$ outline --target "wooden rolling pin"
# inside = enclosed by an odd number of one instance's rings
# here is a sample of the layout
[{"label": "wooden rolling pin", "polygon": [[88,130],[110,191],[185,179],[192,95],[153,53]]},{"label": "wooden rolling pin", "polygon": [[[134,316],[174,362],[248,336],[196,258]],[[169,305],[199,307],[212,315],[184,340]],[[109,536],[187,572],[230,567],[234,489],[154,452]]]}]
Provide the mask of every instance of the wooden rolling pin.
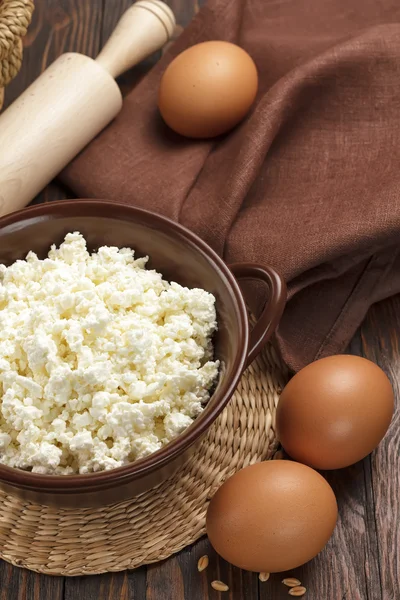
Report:
[{"label": "wooden rolling pin", "polygon": [[125,12],[105,47],[95,60],[77,53],[68,53],[61,56],[0,116],[0,216],[24,207],[118,114],[122,106],[122,96],[115,78],[163,46],[172,36],[175,26],[175,18],[170,8],[160,0],[140,0]]}]

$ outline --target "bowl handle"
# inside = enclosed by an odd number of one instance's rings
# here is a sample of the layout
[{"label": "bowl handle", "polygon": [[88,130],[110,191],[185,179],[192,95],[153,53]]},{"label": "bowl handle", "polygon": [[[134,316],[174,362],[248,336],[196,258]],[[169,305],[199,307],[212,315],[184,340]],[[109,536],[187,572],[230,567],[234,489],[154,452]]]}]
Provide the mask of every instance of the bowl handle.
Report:
[{"label": "bowl handle", "polygon": [[282,277],[272,267],[245,263],[237,263],[228,266],[238,281],[245,280],[252,280],[261,281],[267,284],[269,291],[269,297],[261,314],[250,334],[248,354],[246,367],[252,362],[260,352],[275,330],[282,315],[286,301],[286,286]]}]

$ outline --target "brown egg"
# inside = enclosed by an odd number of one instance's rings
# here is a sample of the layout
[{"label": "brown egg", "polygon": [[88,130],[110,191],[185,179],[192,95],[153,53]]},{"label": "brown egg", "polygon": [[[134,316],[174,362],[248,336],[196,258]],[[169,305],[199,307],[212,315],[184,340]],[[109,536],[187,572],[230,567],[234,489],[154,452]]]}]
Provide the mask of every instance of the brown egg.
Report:
[{"label": "brown egg", "polygon": [[320,474],[304,465],[289,461],[278,460],[259,463],[241,470],[225,482],[212,499],[208,509],[206,524],[208,536],[213,547],[225,560],[241,568],[257,572],[279,572],[292,569],[312,559],[325,545],[331,536],[337,520],[337,503],[332,489]]},{"label": "brown egg", "polygon": [[368,455],[378,444],[386,433],[392,418],[394,406],[393,390],[387,377],[379,367],[367,359],[349,355],[338,355],[319,360],[305,367],[292,378],[283,391],[278,406],[276,423],[278,436],[286,452],[293,458],[298,461],[318,469],[337,469],[353,464]]},{"label": "brown egg", "polygon": [[193,138],[205,138],[217,136],[228,131],[236,125],[245,117],[254,101],[257,92],[258,82],[257,69],[251,57],[237,45],[222,41],[209,41],[192,46],[176,57],[167,68],[161,80],[158,103],[161,114],[166,123],[179,134]]}]

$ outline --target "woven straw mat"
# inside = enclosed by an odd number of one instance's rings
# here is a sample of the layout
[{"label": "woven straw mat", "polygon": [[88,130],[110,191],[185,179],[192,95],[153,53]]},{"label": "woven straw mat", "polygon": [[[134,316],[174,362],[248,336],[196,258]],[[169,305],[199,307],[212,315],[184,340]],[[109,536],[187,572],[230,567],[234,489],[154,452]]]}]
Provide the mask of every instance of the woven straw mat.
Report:
[{"label": "woven straw mat", "polygon": [[83,575],[130,569],[167,558],[205,534],[205,515],[209,500],[224,480],[243,467],[272,457],[278,447],[275,437],[275,415],[279,394],[287,379],[287,371],[270,344],[244,374],[233,397],[213,426],[203,443],[182,469],[177,474],[155,488],[131,500],[99,509],[57,509],[29,503],[0,492],[0,557],[13,564],[46,574],[61,575]]},{"label": "woven straw mat", "polygon": [[0,110],[4,100],[4,87],[16,76],[20,69],[22,62],[22,56],[23,52],[22,39],[26,34],[28,26],[29,26],[34,8],[34,4],[32,0],[0,0]]}]

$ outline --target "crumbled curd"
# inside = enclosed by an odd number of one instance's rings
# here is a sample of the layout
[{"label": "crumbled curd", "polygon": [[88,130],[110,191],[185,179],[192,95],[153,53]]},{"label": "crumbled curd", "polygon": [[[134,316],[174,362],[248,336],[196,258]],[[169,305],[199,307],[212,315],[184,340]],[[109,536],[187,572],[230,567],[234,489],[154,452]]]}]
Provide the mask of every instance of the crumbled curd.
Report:
[{"label": "crumbled curd", "polygon": [[129,248],[103,247],[90,255],[83,236],[77,232],[68,234],[59,248],[52,246],[47,259],[41,260],[33,252],[8,267],[0,266],[0,463],[38,473],[66,474],[95,472],[120,466],[158,450],[188,427],[201,412],[210,395],[209,391],[217,377],[219,361],[213,361],[211,338],[217,327],[214,295],[200,289],[190,289],[164,281],[159,273],[145,268],[147,258],[134,259],[134,252]]}]

